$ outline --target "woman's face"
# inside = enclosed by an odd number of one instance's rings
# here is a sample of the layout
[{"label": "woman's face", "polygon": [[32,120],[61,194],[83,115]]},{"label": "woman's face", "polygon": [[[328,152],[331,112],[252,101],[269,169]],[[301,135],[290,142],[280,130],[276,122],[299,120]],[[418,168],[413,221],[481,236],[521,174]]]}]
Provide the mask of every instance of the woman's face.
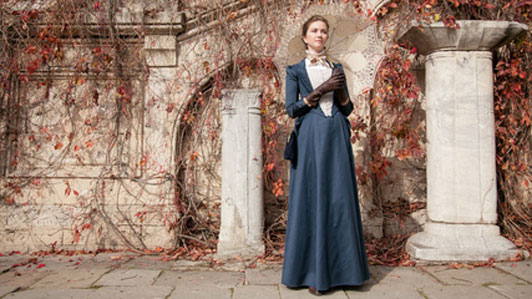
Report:
[{"label": "woman's face", "polygon": [[307,45],[309,50],[313,52],[317,53],[321,52],[324,48],[328,37],[328,30],[327,25],[323,22],[318,20],[311,23],[303,39]]}]

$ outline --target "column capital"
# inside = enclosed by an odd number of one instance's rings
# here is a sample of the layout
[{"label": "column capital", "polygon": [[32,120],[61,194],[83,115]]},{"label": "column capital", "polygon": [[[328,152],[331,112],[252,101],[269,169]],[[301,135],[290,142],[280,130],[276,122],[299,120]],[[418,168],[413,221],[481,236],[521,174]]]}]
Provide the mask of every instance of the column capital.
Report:
[{"label": "column capital", "polygon": [[528,30],[527,26],[518,22],[504,21],[463,20],[462,20],[455,22],[459,25],[459,29],[447,28],[443,22],[438,22],[426,25],[414,25],[408,28],[399,38],[399,42],[410,42],[417,48],[418,54],[426,55],[436,51],[492,51],[506,44]]}]

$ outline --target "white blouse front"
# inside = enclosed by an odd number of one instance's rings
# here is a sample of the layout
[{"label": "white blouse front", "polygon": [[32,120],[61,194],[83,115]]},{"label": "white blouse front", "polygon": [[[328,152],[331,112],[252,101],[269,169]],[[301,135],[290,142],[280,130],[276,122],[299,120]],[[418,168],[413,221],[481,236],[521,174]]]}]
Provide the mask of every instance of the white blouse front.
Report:
[{"label": "white blouse front", "polygon": [[[330,78],[332,73],[332,70],[328,63],[324,61],[319,62],[315,64],[311,64],[310,60],[306,57],[305,62],[306,68],[311,84],[314,89]],[[326,117],[331,116],[332,112],[333,100],[333,90],[323,95],[319,102],[319,105]]]}]

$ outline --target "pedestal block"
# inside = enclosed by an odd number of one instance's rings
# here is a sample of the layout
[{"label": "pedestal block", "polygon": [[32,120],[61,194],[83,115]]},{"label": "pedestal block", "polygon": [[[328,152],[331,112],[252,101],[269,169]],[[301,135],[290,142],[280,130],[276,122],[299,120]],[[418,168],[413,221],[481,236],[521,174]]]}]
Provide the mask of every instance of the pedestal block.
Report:
[{"label": "pedestal block", "polygon": [[497,222],[497,200],[495,146],[495,128],[493,108],[493,89],[492,50],[511,40],[528,28],[524,25],[514,22],[482,21],[457,21],[461,29],[450,29],[441,23],[411,28],[400,38],[404,41],[411,41],[420,53],[427,56],[425,64],[427,141],[427,220],[424,231],[413,236],[407,241],[407,250],[413,258],[436,261],[477,261],[491,258],[502,259],[514,256],[518,251],[512,243],[501,236]]}]

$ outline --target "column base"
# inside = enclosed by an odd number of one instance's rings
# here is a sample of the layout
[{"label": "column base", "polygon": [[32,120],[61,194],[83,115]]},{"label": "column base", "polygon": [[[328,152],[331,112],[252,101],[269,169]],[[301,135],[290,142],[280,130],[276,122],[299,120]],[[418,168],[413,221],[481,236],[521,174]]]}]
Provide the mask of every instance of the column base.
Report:
[{"label": "column base", "polygon": [[498,226],[490,224],[456,224],[434,223],[426,223],[424,231],[416,234],[409,238],[406,245],[406,249],[412,258],[429,261],[486,261],[490,258],[497,260],[502,260],[515,257],[521,250],[517,249],[513,243],[500,235],[500,230]]},{"label": "column base", "polygon": [[265,254],[265,247],[263,243],[251,244],[243,245],[239,246],[232,242],[219,242],[217,248],[217,252],[216,256],[219,258],[231,258],[236,256],[244,258],[249,257],[253,257]]}]

